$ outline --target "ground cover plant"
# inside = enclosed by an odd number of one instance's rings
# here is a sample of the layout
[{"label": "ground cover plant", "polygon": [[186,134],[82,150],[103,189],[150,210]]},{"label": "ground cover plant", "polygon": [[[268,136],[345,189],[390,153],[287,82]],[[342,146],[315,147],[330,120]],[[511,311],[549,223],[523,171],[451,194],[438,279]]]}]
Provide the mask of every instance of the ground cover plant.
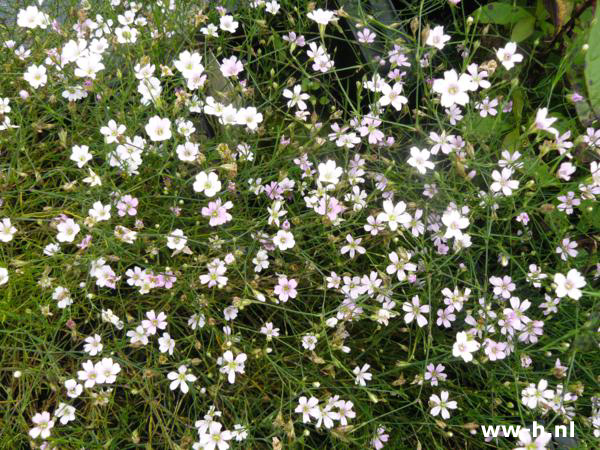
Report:
[{"label": "ground cover plant", "polygon": [[[473,2],[449,1],[150,1],[99,0],[13,1],[0,5],[0,448],[97,449],[358,448],[362,449],[597,448],[600,442],[599,265],[600,125],[600,22],[594,1]],[[573,426],[574,436],[557,436],[554,426]],[[490,435],[482,426],[522,426]]]}]

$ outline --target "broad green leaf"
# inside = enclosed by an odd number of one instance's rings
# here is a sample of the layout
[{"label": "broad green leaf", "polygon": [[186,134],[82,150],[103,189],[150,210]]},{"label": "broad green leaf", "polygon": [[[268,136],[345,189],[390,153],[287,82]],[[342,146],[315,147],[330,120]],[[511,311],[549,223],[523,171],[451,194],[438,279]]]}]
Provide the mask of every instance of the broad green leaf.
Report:
[{"label": "broad green leaf", "polygon": [[[528,177],[533,177],[537,186],[541,188],[555,187],[560,186],[560,180],[552,174],[547,164],[538,158],[532,158],[529,160],[524,162],[523,168],[521,169],[524,175]],[[559,217],[564,216],[564,212],[556,215]]]},{"label": "broad green leaf", "polygon": [[502,149],[513,150],[518,150],[520,143],[520,133],[518,127],[505,136],[502,143]]},{"label": "broad green leaf", "polygon": [[502,133],[509,129],[510,125],[509,123],[490,116],[483,118],[476,113],[472,113],[465,116],[464,122],[468,127],[474,139],[485,141],[491,136],[497,133]]},{"label": "broad green leaf", "polygon": [[511,41],[518,42],[524,41],[526,39],[533,33],[534,29],[535,21],[535,17],[531,16],[523,19],[516,23],[512,30],[511,37]]},{"label": "broad green leaf", "polygon": [[538,22],[542,22],[549,18],[549,14],[545,4],[545,0],[537,0],[536,4],[535,15],[538,21]]},{"label": "broad green leaf", "polygon": [[586,54],[585,63],[585,71],[584,71],[589,100],[592,109],[596,117],[600,117],[600,8],[597,8],[595,17],[592,22],[589,34],[588,43],[589,47]]},{"label": "broad green leaf", "polygon": [[555,32],[556,34],[569,19],[573,8],[573,0],[546,0],[545,3],[546,9],[550,15],[553,23],[555,27]]},{"label": "broad green leaf", "polygon": [[581,213],[580,219],[578,225],[577,223],[577,228],[580,232],[585,233],[589,232],[596,233],[600,230],[600,207],[597,205],[591,205],[591,211],[586,207],[580,209]]},{"label": "broad green leaf", "polygon": [[492,3],[482,6],[473,13],[473,17],[481,23],[491,23],[499,25],[505,25],[517,23],[524,19],[531,18],[535,19],[528,11],[520,7],[514,7],[510,4],[497,2],[492,2]]}]

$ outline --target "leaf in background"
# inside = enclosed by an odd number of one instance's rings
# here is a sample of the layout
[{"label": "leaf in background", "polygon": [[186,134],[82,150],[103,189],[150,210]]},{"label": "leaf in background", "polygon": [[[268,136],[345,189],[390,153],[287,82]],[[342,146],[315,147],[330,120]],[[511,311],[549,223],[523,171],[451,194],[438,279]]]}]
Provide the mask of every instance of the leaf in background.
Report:
[{"label": "leaf in background", "polygon": [[511,35],[511,41],[518,42],[524,41],[526,39],[533,33],[534,29],[535,21],[535,17],[531,16],[521,20],[514,25]]},{"label": "leaf in background", "polygon": [[589,101],[595,117],[600,117],[600,8],[597,8],[595,17],[591,25],[588,40],[589,47],[586,53],[584,74],[585,78]]},{"label": "leaf in background", "polygon": [[600,229],[600,208],[598,205],[592,204],[589,209],[586,207],[580,209],[581,213],[579,221],[576,227],[582,233],[597,233]]},{"label": "leaf in background", "polygon": [[518,127],[505,136],[502,143],[502,148],[509,150],[518,150],[521,142],[520,139],[520,133]]},{"label": "leaf in background", "polygon": [[520,123],[522,117],[522,113],[524,106],[525,101],[523,88],[517,86],[513,91],[512,100],[513,98],[513,112],[516,118],[517,124]]},{"label": "leaf in background", "polygon": [[[558,187],[560,186],[560,180],[552,174],[551,170],[545,162],[537,157],[524,162],[522,170],[522,174],[530,178],[534,178],[536,184],[539,188]],[[565,215],[559,211],[555,211],[555,216],[562,221]]]},{"label": "leaf in background", "polygon": [[554,32],[558,33],[562,27],[569,19],[574,5],[572,0],[545,0],[544,3],[547,10],[551,18],[555,28]]},{"label": "leaf in background", "polygon": [[528,11],[520,7],[514,7],[510,4],[497,2],[492,2],[492,3],[482,6],[473,13],[473,17],[481,23],[491,23],[499,25],[505,25],[517,23],[523,19],[534,18]]}]

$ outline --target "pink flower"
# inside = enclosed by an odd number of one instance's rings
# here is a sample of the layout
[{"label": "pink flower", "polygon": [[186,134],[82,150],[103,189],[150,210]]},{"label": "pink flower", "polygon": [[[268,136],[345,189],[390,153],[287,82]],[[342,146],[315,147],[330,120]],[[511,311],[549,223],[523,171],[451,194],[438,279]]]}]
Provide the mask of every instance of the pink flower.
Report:
[{"label": "pink flower", "polygon": [[91,243],[92,239],[92,235],[86,235],[82,240],[77,246],[81,249],[86,249]]},{"label": "pink flower", "polygon": [[233,203],[230,201],[228,201],[223,205],[221,199],[217,199],[216,201],[210,202],[208,206],[202,208],[202,215],[206,217],[210,217],[209,224],[211,226],[216,226],[221,225],[228,222],[232,219],[232,215],[227,212],[227,210],[233,208]]},{"label": "pink flower", "polygon": [[373,43],[376,37],[375,33],[371,32],[368,28],[363,28],[362,30],[357,33],[358,40],[360,43],[367,44]]},{"label": "pink flower", "polygon": [[280,301],[285,302],[290,298],[296,298],[297,292],[296,288],[298,283],[295,279],[289,279],[285,276],[279,278],[278,285],[275,286],[274,291],[276,295],[278,295]]},{"label": "pink flower", "polygon": [[236,56],[230,56],[232,57],[223,59],[220,69],[224,77],[228,77],[237,76],[243,69],[243,64],[238,60]]},{"label": "pink flower", "polygon": [[122,217],[127,214],[134,217],[137,213],[138,199],[130,195],[126,195],[121,198],[117,204],[118,215]]},{"label": "pink flower", "polygon": [[345,209],[341,203],[334,197],[327,196],[323,196],[319,202],[318,206],[315,208],[315,212],[321,215],[326,215],[332,221],[336,220],[338,215],[342,213]]}]

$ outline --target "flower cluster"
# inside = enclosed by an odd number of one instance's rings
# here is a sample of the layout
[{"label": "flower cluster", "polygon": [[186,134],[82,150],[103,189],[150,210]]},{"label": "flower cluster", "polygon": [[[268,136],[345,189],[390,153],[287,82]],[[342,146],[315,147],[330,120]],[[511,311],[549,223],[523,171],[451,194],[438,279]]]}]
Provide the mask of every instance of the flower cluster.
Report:
[{"label": "flower cluster", "polygon": [[[0,52],[5,69],[0,87],[0,321],[10,333],[0,336],[2,366],[19,368],[6,388],[10,398],[22,398],[32,426],[13,426],[37,447],[76,446],[112,435],[113,416],[136,422],[135,432],[115,433],[113,445],[148,444],[222,450],[270,445],[333,447],[350,442],[360,448],[407,448],[416,445],[396,426],[410,416],[427,428],[428,447],[474,446],[482,416],[576,420],[581,432],[600,437],[600,402],[593,388],[594,338],[600,329],[594,303],[600,272],[596,249],[600,187],[600,130],[593,120],[580,126],[582,94],[570,92],[565,102],[555,101],[567,87],[558,73],[546,98],[530,87],[543,57],[535,47],[494,37],[494,49],[480,49],[489,30],[480,11],[460,29],[428,21],[426,6],[409,24],[412,34],[364,14],[275,1],[209,2],[104,0],[80,3],[80,13],[54,19],[43,2],[20,9]],[[518,448],[546,448],[550,437],[521,430]],[[451,0],[452,17],[461,21],[470,7]],[[62,427],[78,419],[80,427]]]}]

